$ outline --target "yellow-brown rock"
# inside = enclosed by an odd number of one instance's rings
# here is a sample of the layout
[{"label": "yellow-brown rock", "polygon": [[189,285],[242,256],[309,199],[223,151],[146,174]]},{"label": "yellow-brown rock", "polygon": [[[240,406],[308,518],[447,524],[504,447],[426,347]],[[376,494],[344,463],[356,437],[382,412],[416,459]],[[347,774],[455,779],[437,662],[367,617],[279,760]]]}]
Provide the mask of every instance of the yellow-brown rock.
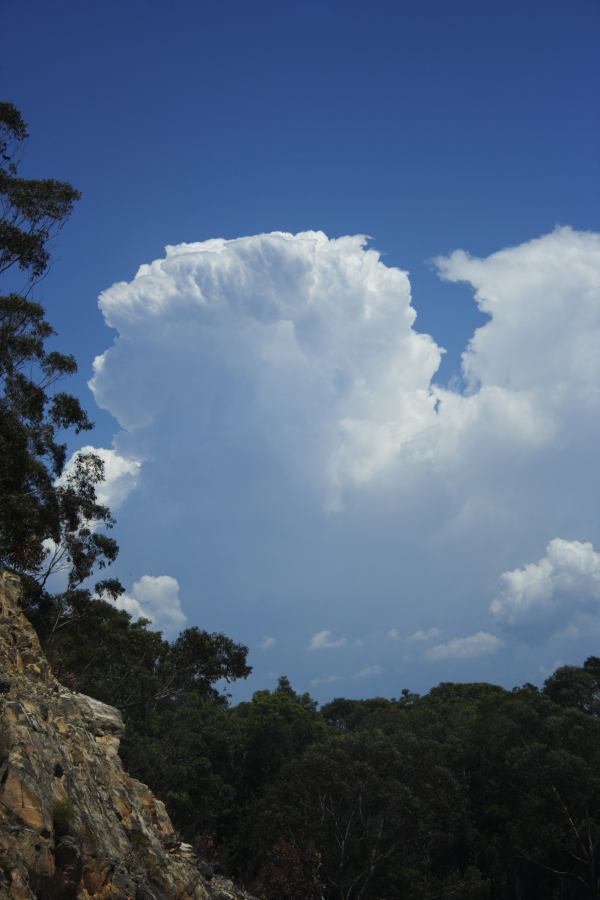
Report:
[{"label": "yellow-brown rock", "polygon": [[35,633],[19,606],[20,582],[13,574],[0,572],[0,900],[171,900],[241,900],[249,896],[221,876],[207,881],[200,872],[193,848],[177,839],[165,807],[147,787],[126,774],[117,752],[124,725],[119,710],[63,687],[53,676]]}]

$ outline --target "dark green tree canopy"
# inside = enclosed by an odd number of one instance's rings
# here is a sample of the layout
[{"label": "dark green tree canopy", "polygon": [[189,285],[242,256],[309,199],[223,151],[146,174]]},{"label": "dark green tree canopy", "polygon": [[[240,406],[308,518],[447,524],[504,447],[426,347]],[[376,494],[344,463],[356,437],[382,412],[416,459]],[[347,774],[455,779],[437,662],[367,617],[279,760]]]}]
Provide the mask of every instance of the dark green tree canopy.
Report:
[{"label": "dark green tree canopy", "polygon": [[40,279],[48,267],[50,258],[47,242],[62,226],[71,213],[74,203],[81,195],[71,184],[53,179],[25,179],[18,176],[18,162],[22,144],[29,134],[20,113],[12,103],[0,102],[0,196],[1,208],[0,231],[0,274],[16,265],[34,280]]},{"label": "dark green tree canopy", "polygon": [[118,544],[101,530],[114,524],[109,510],[97,501],[96,486],[104,479],[103,462],[92,454],[79,456],[69,471],[65,471],[67,450],[64,435],[70,428],[77,434],[93,426],[77,398],[59,389],[60,381],[78,370],[74,357],[47,348],[48,341],[56,335],[40,305],[27,296],[33,285],[48,270],[49,258],[48,242],[66,221],[80,193],[69,184],[51,179],[25,179],[18,176],[18,163],[27,128],[15,105],[0,102],[0,275],[15,267],[25,273],[27,295],[10,292],[0,296],[0,565],[33,577],[42,585],[53,570],[66,570],[69,590],[83,583],[97,567],[102,568],[116,557]]}]

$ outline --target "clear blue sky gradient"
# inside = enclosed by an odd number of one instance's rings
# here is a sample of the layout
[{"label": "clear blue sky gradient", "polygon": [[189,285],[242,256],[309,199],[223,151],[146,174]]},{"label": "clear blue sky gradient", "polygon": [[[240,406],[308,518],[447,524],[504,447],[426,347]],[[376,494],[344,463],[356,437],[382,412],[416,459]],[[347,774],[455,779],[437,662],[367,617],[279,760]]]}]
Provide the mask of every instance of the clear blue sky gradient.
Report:
[{"label": "clear blue sky gradient", "polygon": [[3,34],[0,74],[3,97],[20,107],[31,131],[22,169],[24,175],[67,179],[81,190],[84,198],[56,243],[52,270],[37,292],[66,349],[76,353],[81,369],[76,385],[99,428],[94,442],[108,446],[116,426],[109,416],[96,408],[85,386],[94,356],[106,349],[112,339],[96,307],[99,292],[117,280],[131,280],[139,264],[161,256],[165,244],[282,230],[322,229],[329,235],[369,234],[387,264],[409,269],[419,328],[449,350],[438,376],[444,382],[458,372],[460,353],[481,318],[465,285],[441,284],[429,260],[460,246],[479,256],[551,231],[557,223],[600,231],[600,3],[596,0],[510,0],[502,1],[305,0],[175,0],[171,2],[22,0],[2,6],[0,24]]}]

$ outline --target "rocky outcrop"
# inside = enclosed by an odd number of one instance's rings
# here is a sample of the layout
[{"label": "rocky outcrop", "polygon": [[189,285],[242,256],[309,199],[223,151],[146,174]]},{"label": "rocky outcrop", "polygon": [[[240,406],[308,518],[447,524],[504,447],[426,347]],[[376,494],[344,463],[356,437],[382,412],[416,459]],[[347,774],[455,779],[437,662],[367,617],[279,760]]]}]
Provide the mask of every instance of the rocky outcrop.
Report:
[{"label": "rocky outcrop", "polygon": [[19,579],[6,572],[0,574],[0,897],[14,900],[88,898],[147,900],[239,900],[250,897],[223,877],[205,878],[192,848],[178,841],[164,805],[147,788],[124,771],[117,751],[124,726],[119,711],[91,698],[66,689],[53,677],[34,630],[19,608]]}]

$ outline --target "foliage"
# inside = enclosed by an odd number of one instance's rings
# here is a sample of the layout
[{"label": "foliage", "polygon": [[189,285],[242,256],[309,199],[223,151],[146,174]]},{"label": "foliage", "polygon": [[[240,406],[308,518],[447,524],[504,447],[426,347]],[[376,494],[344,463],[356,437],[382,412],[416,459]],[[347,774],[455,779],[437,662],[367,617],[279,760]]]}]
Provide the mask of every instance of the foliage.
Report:
[{"label": "foliage", "polygon": [[441,763],[439,748],[410,739],[399,743],[378,732],[370,733],[360,731],[355,734],[334,734],[325,742],[311,747],[299,758],[290,763],[265,799],[257,835],[275,840],[281,833],[296,849],[307,873],[316,851],[321,861],[321,879],[327,887],[327,895],[345,900],[367,896],[382,896],[385,890],[399,896],[410,889],[417,898],[416,880],[435,867],[437,859],[446,855],[460,821],[462,801],[459,790],[451,774]]},{"label": "foliage", "polygon": [[58,609],[52,598],[42,594],[36,607],[30,606],[29,613],[55,671],[62,681],[74,689],[115,705],[129,714],[131,720],[138,718],[143,719],[164,706],[174,706],[186,693],[223,702],[223,696],[214,688],[217,682],[246,677],[251,672],[246,663],[247,648],[222,634],[211,634],[195,627],[184,630],[174,642],[168,642],[159,632],[149,629],[147,620],[132,621],[128,613],[101,599],[92,599],[86,590],[70,592],[68,610]]},{"label": "foliage", "polygon": [[583,668],[571,666],[561,666],[545,681],[544,693],[561,706],[571,706],[600,716],[600,659],[591,656],[585,663]]},{"label": "foliage", "polygon": [[18,160],[22,144],[28,135],[27,128],[18,109],[10,103],[0,101],[0,275],[16,265],[34,280],[38,280],[47,270],[49,263],[48,241],[62,226],[71,213],[74,202],[80,198],[79,192],[68,183],[50,179],[23,179],[18,176]]},{"label": "foliage", "polygon": [[423,697],[405,691],[399,700],[335,700],[318,710],[310,695],[297,693],[284,676],[274,691],[257,691],[251,700],[231,708],[207,695],[186,693],[135,722],[124,744],[128,766],[162,795],[184,836],[267,900],[435,900],[579,900],[599,896],[600,822],[600,719],[595,705],[581,705],[580,692],[560,694],[560,704],[550,695],[568,674],[569,683],[588,685],[587,676],[598,677],[598,658],[590,658],[582,668],[554,674],[542,692],[529,684],[510,692],[493,685],[443,683]]},{"label": "foliage", "polygon": [[68,800],[64,799],[55,801],[53,808],[53,826],[57,834],[65,834],[69,824],[73,817],[73,810],[71,805]]},{"label": "foliage", "polygon": [[[438,898],[474,900],[578,900],[599,896],[600,830],[600,720],[596,705],[581,701],[581,692],[560,692],[560,703],[551,696],[558,682],[589,686],[587,678],[599,675],[598,658],[591,658],[579,669],[555,672],[542,692],[529,684],[510,692],[490,684],[442,684],[423,697],[405,692],[399,700],[334,700],[318,711],[308,696],[295,693],[285,678],[275,691],[258,691],[250,702],[219,710],[218,727],[209,727],[206,708],[201,719],[188,715],[178,723],[187,750],[180,785],[202,785],[209,799],[211,819],[195,816],[198,827],[210,828],[217,857],[260,895],[272,900]],[[194,763],[193,735],[203,742]],[[187,837],[202,846],[201,834],[188,830]],[[203,759],[205,769],[192,770]]]},{"label": "foliage", "polygon": [[[43,308],[25,295],[10,292],[0,298],[0,526],[0,565],[34,577],[43,585],[50,573],[58,568],[66,569],[69,591],[84,582],[96,567],[102,568],[116,557],[118,544],[98,527],[112,527],[113,520],[109,510],[97,501],[96,488],[104,476],[102,460],[92,454],[80,455],[69,471],[65,471],[66,447],[59,434],[71,428],[76,434],[93,427],[76,397],[56,389],[59,381],[77,370],[74,357],[47,348],[47,343],[56,333],[46,320]],[[67,219],[79,194],[71,185],[54,180],[24,179],[17,175],[19,150],[28,133],[19,111],[10,103],[0,103],[0,275],[14,267],[25,273],[28,292],[49,266],[48,242]]]}]

